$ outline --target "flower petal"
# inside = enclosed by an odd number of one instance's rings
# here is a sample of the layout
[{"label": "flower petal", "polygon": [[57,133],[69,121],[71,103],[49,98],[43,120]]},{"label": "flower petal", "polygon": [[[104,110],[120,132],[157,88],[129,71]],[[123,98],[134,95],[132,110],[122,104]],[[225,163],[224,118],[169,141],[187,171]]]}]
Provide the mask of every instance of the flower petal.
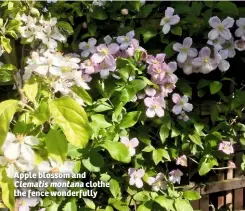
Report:
[{"label": "flower petal", "polygon": [[90,46],[91,47],[96,45],[97,41],[95,38],[90,38],[88,41],[88,43]]},{"label": "flower petal", "polygon": [[188,56],[192,58],[196,57],[198,53],[197,49],[193,48],[190,48],[188,51]]},{"label": "flower petal", "polygon": [[167,23],[163,26],[162,31],[164,34],[168,34],[170,30],[170,25]]},{"label": "flower petal", "polygon": [[220,36],[227,40],[231,39],[232,36],[229,30],[227,29],[225,29],[220,32]]},{"label": "flower petal", "polygon": [[211,40],[215,40],[219,35],[219,33],[216,29],[212,29],[208,34],[208,38]]},{"label": "flower petal", "polygon": [[234,25],[234,21],[235,22],[233,18],[229,17],[228,17],[222,21],[222,25],[223,24],[225,28],[230,28]]},{"label": "flower petal", "polygon": [[192,38],[188,37],[184,39],[183,42],[183,46],[186,48],[190,48],[192,44]]},{"label": "flower petal", "polygon": [[165,17],[172,17],[174,12],[174,9],[170,7],[166,7],[168,8],[165,10]]},{"label": "flower petal", "polygon": [[26,136],[24,137],[24,141],[27,145],[28,144],[32,146],[40,144],[39,143],[39,139],[37,137],[33,136]]},{"label": "flower petal", "polygon": [[137,138],[134,138],[130,140],[130,145],[135,148],[136,147],[138,146],[139,142]]},{"label": "flower petal", "polygon": [[180,52],[177,57],[177,61],[181,63],[184,63],[187,59],[187,53],[184,53]]},{"label": "flower petal", "polygon": [[183,108],[179,105],[175,105],[172,110],[173,113],[177,115],[181,113],[182,109]]},{"label": "flower petal", "polygon": [[221,23],[220,19],[216,16],[212,17],[209,19],[209,25],[214,28],[216,28],[220,23],[221,25]]},{"label": "flower petal", "polygon": [[20,143],[12,143],[8,145],[3,152],[5,157],[10,160],[16,160],[20,155],[21,151],[21,147]]},{"label": "flower petal", "polygon": [[146,111],[146,116],[150,118],[153,118],[155,115],[155,110],[152,108],[148,108]]},{"label": "flower petal", "polygon": [[229,62],[225,60],[221,60],[221,61],[218,66],[219,70],[222,72],[223,72],[227,71],[230,67],[230,66]]},{"label": "flower petal", "polygon": [[180,21],[180,17],[177,15],[175,15],[171,17],[169,21],[169,23],[170,25],[174,25],[178,23]]},{"label": "flower petal", "polygon": [[173,46],[173,50],[178,51],[176,52],[180,52],[183,47],[182,44],[178,43],[175,43]]}]

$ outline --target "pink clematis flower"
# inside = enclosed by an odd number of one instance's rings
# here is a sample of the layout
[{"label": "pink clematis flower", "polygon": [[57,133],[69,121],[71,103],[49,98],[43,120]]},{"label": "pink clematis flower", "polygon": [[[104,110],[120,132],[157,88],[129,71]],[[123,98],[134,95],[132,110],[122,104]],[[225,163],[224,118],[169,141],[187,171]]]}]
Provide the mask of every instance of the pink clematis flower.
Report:
[{"label": "pink clematis flower", "polygon": [[154,65],[152,66],[157,65],[159,65],[164,62],[164,61],[166,54],[160,53],[162,54],[157,54],[156,57],[152,56],[153,55],[148,55],[146,59],[146,62],[150,65]]},{"label": "pink clematis flower", "polygon": [[96,48],[95,46],[97,42],[98,41],[94,38],[90,38],[87,43],[85,42],[83,42],[79,43],[79,49],[83,50],[81,54],[82,57],[87,57],[91,54],[92,54],[96,52]]},{"label": "pink clematis flower", "polygon": [[131,31],[126,34],[126,36],[119,36],[117,37],[117,41],[120,45],[120,49],[122,50],[126,50],[130,45],[132,40],[135,35],[135,34],[134,30]]},{"label": "pink clematis flower", "polygon": [[100,62],[105,61],[108,65],[112,65],[113,64],[115,60],[113,56],[113,54],[115,54],[119,51],[119,47],[118,44],[114,43],[112,43],[108,45],[102,44],[97,47],[97,52],[99,52],[92,55],[91,60],[94,63],[102,63]]},{"label": "pink clematis flower", "polygon": [[96,73],[96,72],[98,68],[95,67],[99,65],[95,64],[94,65],[90,59],[87,60],[86,60],[82,63],[80,64],[80,68],[87,74],[92,74]]},{"label": "pink clematis flower", "polygon": [[194,67],[199,68],[200,72],[204,74],[206,74],[217,68],[219,63],[221,59],[221,57],[218,57],[218,54],[216,58],[211,58],[211,52],[210,48],[206,47],[205,47],[201,49],[199,53],[199,57],[193,59],[192,64]]},{"label": "pink clematis flower", "polygon": [[189,119],[189,117],[183,110],[180,115],[179,114],[177,118],[183,120],[184,121],[188,121]]},{"label": "pink clematis flower", "polygon": [[173,46],[173,49],[178,52],[179,52],[178,56],[177,57],[177,61],[181,63],[184,63],[187,59],[187,57],[189,57],[193,58],[197,56],[198,52],[195,48],[191,48],[192,42],[192,38],[188,37],[184,39],[183,44],[177,43],[176,42]]},{"label": "pink clematis flower", "polygon": [[148,68],[148,72],[151,76],[151,79],[153,82],[158,84],[162,82],[165,76],[168,69],[168,65],[166,63],[162,63],[158,65],[150,65]]},{"label": "pink clematis flower", "polygon": [[168,94],[172,93],[176,86],[175,83],[165,83],[164,85],[160,86],[161,91],[161,95],[164,97],[167,97],[168,95]]},{"label": "pink clematis flower", "polygon": [[169,62],[167,65],[166,74],[164,78],[159,84],[173,83],[175,84],[177,82],[178,78],[174,73],[177,69],[177,63],[175,62]]},{"label": "pink clematis flower", "polygon": [[239,51],[244,51],[245,49],[245,41],[241,39],[240,40],[236,40],[235,43],[235,49],[237,49]]},{"label": "pink clematis flower", "polygon": [[227,155],[234,153],[234,150],[231,142],[226,141],[222,141],[219,145],[219,150],[225,153],[225,154],[229,154]]},{"label": "pink clematis flower", "polygon": [[228,17],[221,22],[221,20],[216,16],[212,17],[211,17],[209,21],[209,25],[213,28],[209,33],[208,35],[209,39],[213,40],[220,36],[227,40],[231,39],[232,36],[229,29],[230,28],[234,25],[234,19],[229,17]]},{"label": "pink clematis flower", "polygon": [[146,87],[145,90],[145,94],[148,96],[152,97],[156,95],[156,90],[155,89],[150,87]]},{"label": "pink clematis flower", "polygon": [[187,157],[185,155],[181,155],[183,156],[178,157],[176,161],[176,165],[187,166]]},{"label": "pink clematis flower", "polygon": [[146,116],[152,118],[156,115],[156,116],[160,117],[164,116],[164,112],[165,104],[164,98],[160,95],[156,97],[148,97],[144,99],[144,102],[147,107],[148,107],[146,111]]},{"label": "pink clematis flower", "polygon": [[238,26],[238,30],[237,28],[235,32],[236,37],[239,37],[243,40],[245,40],[245,18],[240,18],[236,21],[236,25]]},{"label": "pink clematis flower", "polygon": [[162,31],[165,35],[166,34],[170,31],[171,25],[175,25],[180,21],[180,17],[177,15],[173,15],[174,11],[174,9],[170,7],[167,7],[166,11],[165,9],[165,17],[161,19],[160,26],[163,26]]},{"label": "pink clematis flower", "polygon": [[169,180],[170,182],[174,183],[178,182],[176,183],[180,184],[181,178],[182,175],[183,177],[183,173],[178,169],[174,170],[173,170],[168,174],[170,175]]},{"label": "pink clematis flower", "polygon": [[130,155],[133,156],[134,156],[136,151],[135,148],[138,146],[139,142],[137,138],[134,138],[130,140],[126,137],[121,137],[121,140],[120,140],[128,149],[129,147]]},{"label": "pink clematis flower", "polygon": [[225,39],[221,37],[217,37],[217,38],[213,40],[209,40],[208,39],[207,44],[214,46],[214,48],[218,51],[224,48],[221,46],[225,43]]},{"label": "pink clematis flower", "polygon": [[128,171],[128,173],[130,177],[129,183],[130,185],[134,185],[138,188],[142,188],[143,187],[143,183],[142,179],[145,173],[146,172],[142,169],[137,170],[134,168],[129,168]]},{"label": "pink clematis flower", "polygon": [[110,72],[114,72],[116,69],[116,65],[114,57],[113,59],[114,61],[111,62],[111,64],[106,63],[106,61],[103,61],[101,64],[100,62],[99,69],[101,77],[102,78],[104,79],[108,77]]},{"label": "pink clematis flower", "polygon": [[157,191],[161,190],[166,190],[167,188],[167,181],[165,181],[164,176],[164,174],[163,173],[159,173],[155,176],[157,177],[148,177],[148,179],[147,183],[152,186],[153,191],[159,192]]},{"label": "pink clematis flower", "polygon": [[188,102],[188,97],[184,95],[182,98],[179,94],[174,93],[172,96],[172,100],[175,104],[172,110],[176,115],[181,114],[182,111],[190,112],[193,108],[193,105],[189,103]]}]

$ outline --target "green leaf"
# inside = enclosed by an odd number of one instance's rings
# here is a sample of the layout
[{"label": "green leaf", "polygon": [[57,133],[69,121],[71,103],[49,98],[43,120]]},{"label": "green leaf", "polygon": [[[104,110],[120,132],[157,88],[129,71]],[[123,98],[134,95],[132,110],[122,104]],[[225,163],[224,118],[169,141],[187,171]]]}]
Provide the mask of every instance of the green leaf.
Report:
[{"label": "green leaf", "polygon": [[73,27],[67,22],[63,21],[59,21],[56,25],[60,28],[63,28],[65,30],[70,34],[74,33],[73,32]]},{"label": "green leaf", "polygon": [[70,97],[62,97],[60,98],[52,101],[49,105],[51,115],[55,120],[58,125],[59,125],[66,136],[67,139],[72,145],[77,146],[83,148],[87,145],[89,138],[91,129],[90,128],[88,122],[87,116],[84,110],[75,100]]},{"label": "green leaf", "polygon": [[114,198],[117,198],[121,196],[121,192],[119,184],[115,179],[111,179],[109,183],[110,183],[110,188],[109,186],[110,191]]},{"label": "green leaf", "polygon": [[169,129],[166,124],[162,124],[160,130],[160,138],[163,144],[166,140],[167,137],[168,139],[169,134]]},{"label": "green leaf", "polygon": [[196,133],[195,133],[191,135],[190,133],[189,138],[190,138],[192,142],[196,144],[202,148],[203,148],[202,143],[200,136]]},{"label": "green leaf", "polygon": [[210,85],[210,93],[213,94],[214,94],[220,91],[222,87],[222,83],[221,83],[217,81],[213,81]]},{"label": "green leaf", "polygon": [[4,49],[7,53],[10,53],[12,50],[12,48],[10,44],[10,39],[9,39],[5,37],[1,36],[1,44]]},{"label": "green leaf", "polygon": [[157,35],[157,30],[154,28],[147,28],[147,30],[146,28],[142,34],[143,36],[144,43],[148,42],[149,40]]},{"label": "green leaf", "polygon": [[210,155],[206,155],[202,157],[198,165],[198,171],[200,175],[201,176],[202,176],[208,173],[213,167],[214,166],[218,166],[218,164],[217,159]]},{"label": "green leaf", "polygon": [[15,73],[17,69],[14,65],[10,64],[4,64],[0,66],[0,82],[4,82],[2,83],[6,82],[13,81],[13,78]]},{"label": "green leaf", "polygon": [[36,125],[40,125],[44,123],[44,122],[49,120],[50,116],[49,106],[47,102],[45,101],[47,100],[43,100],[39,105],[39,107],[32,113],[31,114],[32,118],[32,122]]},{"label": "green leaf", "polygon": [[84,102],[88,104],[89,105],[93,104],[92,103],[92,99],[89,94],[88,94],[84,88],[76,86],[73,86],[72,89],[72,91],[76,93],[80,98],[84,100]]},{"label": "green leaf", "polygon": [[167,211],[174,210],[175,210],[173,206],[174,201],[173,199],[169,199],[164,196],[158,196],[153,200],[156,202],[162,207],[166,209]]},{"label": "green leaf", "polygon": [[211,115],[211,121],[214,122],[216,121],[219,115],[219,111],[216,104],[213,105],[212,104],[210,109]]},{"label": "green leaf", "polygon": [[92,121],[96,123],[98,126],[98,128],[106,128],[111,126],[112,124],[108,122],[105,120],[105,116],[102,114],[96,114],[91,116]]},{"label": "green leaf", "polygon": [[94,7],[93,10],[94,11],[90,13],[87,15],[95,19],[102,20],[106,20],[108,17],[107,13],[105,12],[107,11],[102,8],[98,7]]},{"label": "green leaf", "polygon": [[142,202],[147,201],[151,198],[150,197],[149,192],[145,191],[141,191],[137,193],[136,193],[133,198],[134,198],[134,200]]},{"label": "green leaf", "polygon": [[176,211],[193,211],[193,209],[189,202],[186,200],[180,199],[176,199],[174,203],[174,207],[176,208]]},{"label": "green leaf", "polygon": [[87,198],[83,198],[84,201],[87,207],[89,207],[91,209],[95,210],[96,207],[93,201]]},{"label": "green leaf", "polygon": [[126,114],[124,118],[123,118],[121,122],[120,127],[124,128],[128,128],[134,126],[137,122],[140,116],[141,112],[139,111],[133,111],[135,112],[130,112]]},{"label": "green leaf", "polygon": [[197,200],[201,198],[200,194],[198,192],[189,190],[187,190],[183,192],[183,197],[188,200]]},{"label": "green leaf", "polygon": [[93,150],[91,150],[88,155],[88,158],[82,160],[82,162],[86,169],[87,168],[89,171],[94,172],[99,172],[101,167],[105,166],[104,165],[104,160],[102,156],[97,151]]},{"label": "green leaf", "polygon": [[201,89],[202,88],[210,85],[211,81],[205,80],[206,79],[203,79],[199,80],[199,81],[197,85],[197,89]]},{"label": "green leaf", "polygon": [[198,134],[201,133],[204,127],[204,124],[200,122],[195,122],[194,124],[195,130],[196,130]]},{"label": "green leaf", "polygon": [[[67,202],[63,208],[62,211],[77,211],[76,199],[75,201],[75,199],[71,199],[71,201]],[[50,211],[56,211],[51,209],[50,209]]]},{"label": "green leaf", "polygon": [[152,207],[153,201],[149,201],[145,202],[145,203],[140,205],[137,209],[137,211],[152,211]]},{"label": "green leaf", "polygon": [[101,144],[100,144],[103,148],[107,149],[107,150],[110,154],[112,158],[118,161],[125,163],[129,163],[131,161],[131,157],[128,149],[123,143],[117,142],[107,141]]},{"label": "green leaf", "polygon": [[8,178],[5,171],[3,169],[1,172],[0,179],[1,195],[2,195],[1,198],[4,204],[12,211],[14,210],[15,201],[14,192],[15,187],[12,179]]},{"label": "green leaf", "polygon": [[0,103],[0,146],[1,148],[5,140],[7,134],[9,130],[9,126],[12,119],[17,109],[18,105],[19,102],[16,100],[8,100]]},{"label": "green leaf", "polygon": [[191,86],[190,86],[188,81],[184,79],[179,79],[177,82],[177,88],[185,95],[189,97],[193,96],[192,95],[192,90]]},{"label": "green leaf", "polygon": [[37,95],[39,86],[39,83],[33,79],[29,79],[31,80],[28,80],[27,84],[26,82],[23,88],[23,90],[26,96],[29,101],[34,102],[37,100],[35,99]]},{"label": "green leaf", "polygon": [[234,16],[239,15],[238,9],[235,3],[228,1],[221,1],[217,3],[215,7],[216,8],[220,10],[223,14],[230,14]]},{"label": "green leaf", "polygon": [[182,35],[182,28],[180,26],[176,26],[172,28],[171,31],[172,34],[180,36]]},{"label": "green leaf", "polygon": [[234,98],[232,100],[231,105],[231,109],[234,110],[234,109],[239,107],[244,104],[245,104],[245,91],[237,90],[235,92]]},{"label": "green leaf", "polygon": [[60,162],[64,162],[66,158],[67,150],[68,150],[67,141],[64,135],[59,131],[52,129],[51,128],[45,139],[45,143],[47,148],[47,150],[51,157]]},{"label": "green leaf", "polygon": [[177,42],[174,41],[170,43],[165,47],[164,52],[168,57],[171,57],[177,53],[173,50],[173,44]]},{"label": "green leaf", "polygon": [[152,155],[153,160],[156,165],[160,162],[162,161],[163,157],[167,159],[167,160],[171,160],[170,159],[168,152],[164,149],[154,149]]}]

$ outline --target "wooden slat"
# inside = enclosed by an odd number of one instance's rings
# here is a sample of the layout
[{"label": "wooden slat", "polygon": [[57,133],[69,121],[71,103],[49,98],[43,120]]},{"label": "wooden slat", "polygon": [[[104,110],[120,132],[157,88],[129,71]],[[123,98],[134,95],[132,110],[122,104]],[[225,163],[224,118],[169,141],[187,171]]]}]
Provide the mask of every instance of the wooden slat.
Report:
[{"label": "wooden slat", "polygon": [[[227,191],[226,196],[226,204],[230,211],[231,209],[232,211],[232,206],[233,208],[232,203],[232,197],[233,199],[232,195],[232,191]],[[233,177],[233,169],[228,169],[227,172],[227,178],[225,179],[232,179]]]},{"label": "wooden slat", "polygon": [[209,195],[203,195],[201,199],[200,200],[200,210],[203,211],[209,211]]},{"label": "wooden slat", "polygon": [[202,189],[201,187],[201,194],[207,194],[230,190],[237,189],[245,187],[245,178],[232,178],[234,179],[230,179],[216,182],[210,182],[206,184]]},{"label": "wooden slat", "polygon": [[[191,201],[192,208],[195,210],[200,210],[200,200],[194,200],[196,201]],[[196,192],[200,193],[200,188],[196,188],[195,191],[198,191]]]},{"label": "wooden slat", "polygon": [[[243,188],[239,188],[239,189],[234,190],[234,210],[242,210],[243,208]],[[235,177],[240,177],[242,174],[242,172],[240,168],[240,164],[242,163],[242,157],[243,153],[241,152],[239,153],[237,153],[235,157],[235,163],[237,167],[235,170]]]},{"label": "wooden slat", "polygon": [[[218,198],[218,209],[219,209],[224,206],[225,202],[225,197],[223,193],[219,195]],[[218,178],[218,181],[223,181],[225,179],[224,174],[224,170],[220,170],[219,172],[218,170],[218,176],[217,174]],[[223,165],[219,165],[222,167],[223,167]]]}]

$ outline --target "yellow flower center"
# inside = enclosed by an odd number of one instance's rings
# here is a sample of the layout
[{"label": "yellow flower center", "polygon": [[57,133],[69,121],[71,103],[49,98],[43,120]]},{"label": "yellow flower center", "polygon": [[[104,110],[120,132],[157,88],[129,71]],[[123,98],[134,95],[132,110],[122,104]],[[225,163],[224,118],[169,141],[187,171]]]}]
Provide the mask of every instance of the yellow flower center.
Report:
[{"label": "yellow flower center", "polygon": [[205,57],[203,61],[205,62],[203,63],[209,63],[209,57]]},{"label": "yellow flower center", "polygon": [[223,31],[224,30],[224,26],[221,24],[217,27],[219,31]]},{"label": "yellow flower center", "polygon": [[24,142],[24,139],[25,135],[23,134],[17,134],[16,137],[17,140],[22,143]]},{"label": "yellow flower center", "polygon": [[104,50],[103,48],[101,52],[104,56],[108,55],[109,52],[108,49],[104,48]]}]

